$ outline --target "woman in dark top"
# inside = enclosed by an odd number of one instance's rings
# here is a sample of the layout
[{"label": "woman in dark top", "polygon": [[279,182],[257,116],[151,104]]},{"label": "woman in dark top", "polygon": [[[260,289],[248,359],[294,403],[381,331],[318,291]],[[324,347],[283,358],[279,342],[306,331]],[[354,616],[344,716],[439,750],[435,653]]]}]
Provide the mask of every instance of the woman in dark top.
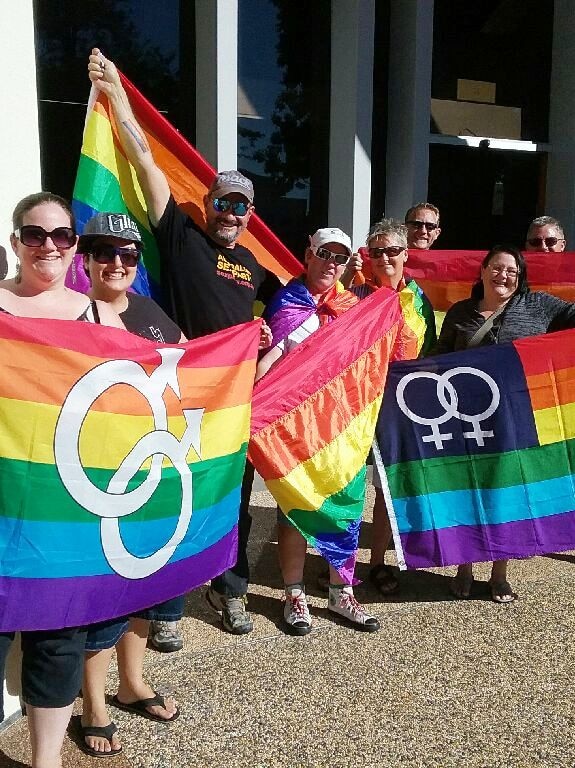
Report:
[{"label": "woman in dark top", "polygon": [[[433,354],[441,354],[465,349],[471,346],[482,346],[505,342],[567,328],[575,327],[575,304],[569,303],[543,292],[529,292],[526,264],[520,251],[513,246],[498,245],[491,249],[482,262],[480,280],[473,286],[471,298],[455,303],[447,313]],[[500,603],[512,602],[516,596],[507,580],[507,560],[494,561],[489,584],[493,601]],[[452,585],[452,593],[459,598],[467,598],[470,594],[473,580],[472,563],[460,565]],[[484,335],[480,338],[479,331],[487,323],[492,327],[485,327]]]},{"label": "woman in dark top", "polygon": [[[120,684],[117,695],[112,699],[114,705],[159,722],[173,721],[180,713],[173,698],[159,696],[143,679],[143,662],[151,620],[170,627],[172,641],[179,640],[178,650],[183,645],[176,622],[182,615],[184,598],[182,596],[140,612],[128,619],[122,618],[89,627],[86,648],[87,652],[83,685],[83,708],[82,725],[84,741],[82,748],[89,754],[96,756],[117,754],[121,749],[116,733],[116,725],[111,722],[106,709],[105,686],[108,669],[115,646],[117,650]],[[122,319],[127,330],[140,336],[159,343],[177,343],[186,341],[179,328],[152,299],[128,292],[137,274],[137,265],[141,256],[141,237],[136,224],[125,214],[100,213],[87,222],[79,242],[79,249],[84,259],[84,268],[91,282],[90,297],[104,302],[113,307]]]}]

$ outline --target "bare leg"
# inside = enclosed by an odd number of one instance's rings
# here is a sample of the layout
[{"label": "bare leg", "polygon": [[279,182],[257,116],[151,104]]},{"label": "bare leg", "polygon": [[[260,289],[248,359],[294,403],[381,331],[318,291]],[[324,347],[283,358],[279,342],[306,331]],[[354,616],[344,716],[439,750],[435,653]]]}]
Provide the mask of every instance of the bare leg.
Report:
[{"label": "bare leg", "polygon": [[[123,703],[129,704],[142,699],[151,698],[155,695],[153,689],[143,681],[143,664],[147,641],[150,622],[148,620],[131,617],[128,629],[119,641],[116,647],[120,682],[117,697]],[[148,711],[152,714],[167,720],[171,719],[177,708],[175,700],[170,697],[165,697],[165,707],[157,705],[147,707]]]},{"label": "bare leg", "polygon": [[508,603],[514,601],[517,596],[513,591],[507,579],[507,560],[501,560],[499,561],[494,561],[492,565],[492,573],[489,582],[493,601],[499,603]]},{"label": "bare leg", "polygon": [[65,733],[72,713],[73,704],[59,708],[51,708],[35,707],[27,704],[26,708],[32,749],[32,768],[62,768],[61,753]]},{"label": "bare leg", "polygon": [[291,584],[302,583],[307,543],[299,531],[290,525],[278,524],[278,548],[280,567],[282,574],[284,584]]},{"label": "bare leg", "polygon": [[[106,708],[105,693],[106,681],[110,663],[114,651],[114,647],[94,652],[87,652],[85,656],[84,673],[82,686],[83,704],[83,713],[80,721],[84,727],[90,726],[103,727],[108,725],[111,720]],[[88,746],[99,752],[107,752],[121,748],[121,744],[116,734],[110,740],[100,736],[86,736],[85,741]]]},{"label": "bare leg", "polygon": [[456,575],[452,580],[451,589],[452,594],[456,597],[462,599],[468,598],[471,592],[473,581],[473,564],[469,563],[460,565]]},{"label": "bare leg", "polygon": [[370,565],[373,566],[384,563],[385,555],[390,543],[392,534],[389,518],[382,490],[376,487],[375,492],[375,501],[373,509],[372,538],[371,548]]}]

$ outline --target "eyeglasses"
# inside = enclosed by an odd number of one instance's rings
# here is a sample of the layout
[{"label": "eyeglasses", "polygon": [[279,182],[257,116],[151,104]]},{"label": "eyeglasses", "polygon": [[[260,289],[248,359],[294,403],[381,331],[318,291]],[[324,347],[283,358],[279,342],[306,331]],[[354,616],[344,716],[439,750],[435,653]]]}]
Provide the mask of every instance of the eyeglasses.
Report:
[{"label": "eyeglasses", "polygon": [[406,222],[406,224],[415,228],[419,228],[423,227],[428,231],[426,232],[431,232],[438,228],[439,225],[436,223],[420,221],[421,220],[411,220]]},{"label": "eyeglasses", "polygon": [[388,259],[393,259],[398,257],[406,249],[400,246],[391,246],[387,247],[376,247],[368,249],[368,254],[370,258],[375,260],[380,258],[384,255],[386,255]]},{"label": "eyeglasses", "polygon": [[123,247],[117,247],[110,244],[100,244],[102,245],[94,246],[90,254],[98,264],[110,264],[115,262],[116,256],[119,256],[121,262],[124,267],[135,267],[140,259],[142,253],[138,249]]},{"label": "eyeglasses", "polygon": [[509,278],[513,279],[517,278],[518,274],[519,274],[518,270],[511,268],[496,266],[490,266],[489,268],[491,272],[495,275],[501,274],[505,273]]},{"label": "eyeglasses", "polygon": [[214,198],[212,201],[213,209],[219,213],[226,213],[231,209],[233,214],[241,217],[242,216],[246,215],[250,207],[250,203],[242,201],[230,201],[223,198]]},{"label": "eyeglasses", "polygon": [[76,234],[73,228],[67,227],[59,227],[48,233],[43,227],[34,225],[24,225],[14,231],[15,236],[19,239],[22,244],[31,247],[42,247],[49,237],[56,248],[61,249],[71,248],[76,243]]},{"label": "eyeglasses", "polygon": [[548,237],[545,238],[537,237],[526,240],[529,245],[535,248],[541,248],[544,243],[547,248],[552,248],[559,242],[564,242],[564,238]]},{"label": "eyeglasses", "polygon": [[314,252],[312,248],[312,250],[317,257],[325,261],[333,260],[336,265],[341,266],[345,265],[348,263],[350,256],[347,254],[342,254],[334,253],[326,248],[318,247]]}]

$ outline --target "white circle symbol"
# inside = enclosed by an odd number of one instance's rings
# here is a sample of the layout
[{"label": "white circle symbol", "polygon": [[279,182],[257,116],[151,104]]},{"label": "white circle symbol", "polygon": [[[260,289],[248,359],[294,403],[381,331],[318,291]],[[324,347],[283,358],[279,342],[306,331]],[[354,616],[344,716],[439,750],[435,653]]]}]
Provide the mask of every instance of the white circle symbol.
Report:
[{"label": "white circle symbol", "polygon": [[[442,450],[444,442],[453,439],[453,434],[439,431],[439,426],[453,418],[470,422],[473,428],[470,432],[463,432],[463,438],[476,440],[478,446],[485,446],[484,437],[494,437],[493,430],[481,430],[481,422],[491,416],[498,408],[500,401],[500,393],[497,385],[493,378],[480,369],[466,366],[461,366],[449,370],[440,375],[433,372],[419,371],[408,374],[399,381],[396,392],[396,397],[398,405],[404,414],[415,423],[431,427],[431,433],[422,436],[422,442],[433,442],[438,450]],[[486,382],[491,392],[491,401],[489,405],[482,413],[474,414],[467,414],[460,411],[458,407],[458,398],[456,390],[450,380],[455,376],[465,374],[475,376]],[[439,403],[444,409],[444,413],[438,417],[430,418],[421,416],[410,409],[405,400],[405,390],[412,381],[426,377],[436,382],[436,392]]]},{"label": "white circle symbol", "polygon": [[[137,579],[151,575],[168,562],[175,549],[185,536],[192,514],[192,474],[187,463],[187,456],[191,446],[200,456],[200,432],[204,409],[187,409],[182,411],[186,421],[186,429],[180,441],[168,429],[168,419],[163,395],[168,385],[180,399],[177,365],[185,350],[179,349],[160,349],[161,363],[150,375],[137,362],[117,360],[108,361],[92,369],[73,386],[63,404],[55,430],[54,450],[56,466],[65,487],[77,503],[100,518],[101,540],[106,559],[115,572],[126,578]],[[99,396],[116,384],[127,384],[143,395],[149,403],[153,416],[155,429],[141,437],[125,457],[103,491],[92,483],[86,473],[79,454],[80,435],[84,421],[92,405]],[[182,501],[176,529],[168,541],[155,552],[145,557],[139,557],[128,551],[121,537],[119,519],[137,511],[151,498],[160,483],[164,455],[168,458],[179,473],[182,487]],[[138,487],[126,492],[129,483],[146,460],[151,457],[151,462],[147,477]]]}]

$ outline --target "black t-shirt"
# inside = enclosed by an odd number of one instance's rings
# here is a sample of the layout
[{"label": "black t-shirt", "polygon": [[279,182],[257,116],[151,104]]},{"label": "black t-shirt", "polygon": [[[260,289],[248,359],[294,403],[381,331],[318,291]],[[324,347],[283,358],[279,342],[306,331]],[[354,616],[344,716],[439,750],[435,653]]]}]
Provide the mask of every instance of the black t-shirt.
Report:
[{"label": "black t-shirt", "polygon": [[181,330],[152,299],[133,293],[127,293],[128,307],[120,316],[125,325],[127,330],[141,337],[163,343],[178,343],[181,337]]},{"label": "black t-shirt", "polygon": [[256,299],[266,301],[279,286],[279,281],[258,263],[251,251],[240,245],[230,248],[220,247],[205,234],[177,205],[171,196],[157,227],[153,228],[161,258],[161,279],[164,296],[164,306],[188,338],[197,338],[253,319],[253,304]]}]

